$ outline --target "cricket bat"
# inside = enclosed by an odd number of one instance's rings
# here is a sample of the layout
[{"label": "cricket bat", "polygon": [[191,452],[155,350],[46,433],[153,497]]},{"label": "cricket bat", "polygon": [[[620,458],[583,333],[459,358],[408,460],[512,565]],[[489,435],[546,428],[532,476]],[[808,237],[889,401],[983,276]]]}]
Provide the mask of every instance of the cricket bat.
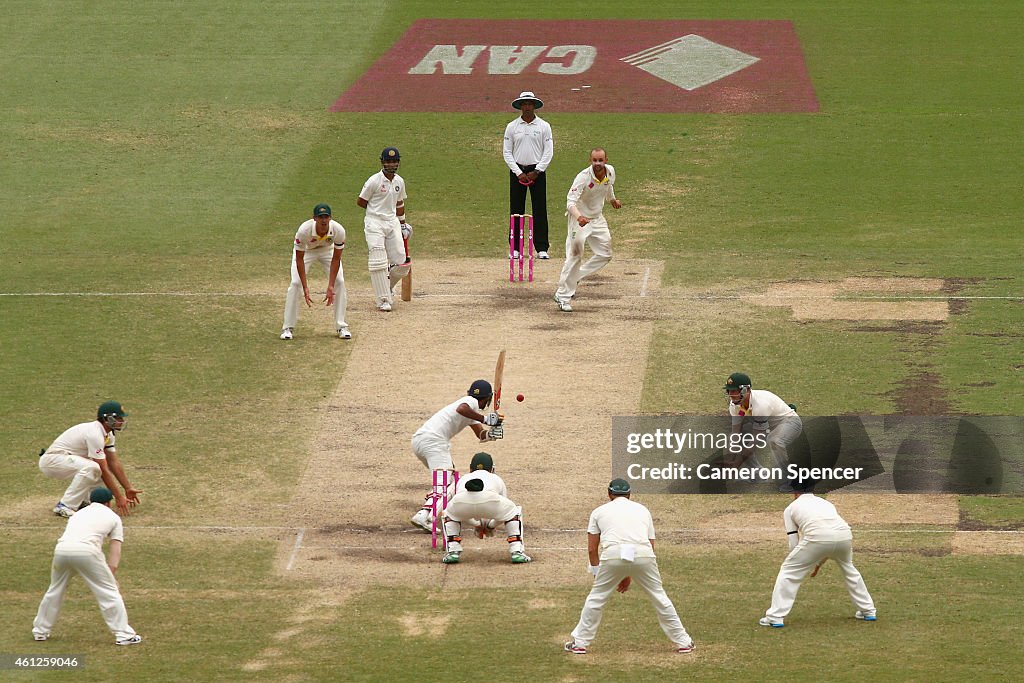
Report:
[{"label": "cricket bat", "polygon": [[[411,301],[412,293],[412,269],[410,264],[410,271],[403,277],[401,287],[401,301]],[[404,242],[405,250],[407,258],[409,257],[408,239],[405,237]]]},{"label": "cricket bat", "polygon": [[494,397],[494,411],[499,412],[501,397],[501,393],[503,373],[506,355],[506,350],[502,349],[500,352],[496,363],[493,387]]}]

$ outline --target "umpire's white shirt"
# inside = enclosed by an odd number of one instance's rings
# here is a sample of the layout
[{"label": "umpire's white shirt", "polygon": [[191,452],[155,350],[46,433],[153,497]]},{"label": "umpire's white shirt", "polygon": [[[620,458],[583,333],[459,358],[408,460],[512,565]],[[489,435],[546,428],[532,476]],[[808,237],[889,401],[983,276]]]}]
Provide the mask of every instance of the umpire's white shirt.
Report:
[{"label": "umpire's white shirt", "polygon": [[413,437],[429,435],[448,441],[471,424],[478,424],[479,422],[461,415],[456,411],[459,405],[465,404],[475,411],[479,412],[479,400],[470,396],[465,396],[438,411],[420,427]]},{"label": "umpire's white shirt", "polygon": [[623,556],[621,545],[634,545],[634,557],[654,557],[655,553],[650,541],[656,537],[652,517],[646,507],[627,498],[619,496],[597,508],[591,513],[587,531],[591,534],[601,534],[599,551],[601,560],[619,559]]},{"label": "umpire's white shirt", "polygon": [[124,536],[121,518],[106,505],[94,503],[77,512],[69,519],[64,533],[58,541],[56,550],[71,550],[77,547],[90,546],[101,552],[104,539],[114,540],[123,542]]},{"label": "umpire's white shirt", "polygon": [[784,511],[784,522],[791,549],[797,545],[799,536],[801,540],[826,542],[848,540],[852,540],[852,532],[850,526],[839,514],[833,504],[808,492],[796,498]]},{"label": "umpire's white shirt", "polygon": [[47,449],[44,455],[71,455],[98,460],[106,459],[105,448],[115,448],[115,434],[112,430],[109,434],[98,420],[79,424],[69,428],[59,435]]},{"label": "umpire's white shirt", "polygon": [[507,125],[503,141],[503,158],[506,164],[513,173],[518,175],[521,171],[518,165],[536,165],[537,171],[544,172],[553,160],[553,139],[551,126],[537,115],[529,124],[521,116]]}]

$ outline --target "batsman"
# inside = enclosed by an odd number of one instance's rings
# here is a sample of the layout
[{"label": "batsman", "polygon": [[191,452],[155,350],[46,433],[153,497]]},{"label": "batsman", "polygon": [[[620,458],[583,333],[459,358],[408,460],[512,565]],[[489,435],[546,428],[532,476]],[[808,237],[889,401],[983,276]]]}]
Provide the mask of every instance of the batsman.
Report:
[{"label": "batsman", "polygon": [[503,417],[497,412],[486,412],[491,403],[493,395],[492,385],[484,379],[478,379],[472,383],[465,396],[439,410],[416,431],[411,442],[413,453],[434,474],[430,493],[425,497],[423,505],[410,520],[413,525],[429,532],[436,533],[439,513],[443,511],[443,503],[454,497],[455,479],[455,469],[451,451],[451,439],[468,426],[481,442],[493,441],[503,437]]}]

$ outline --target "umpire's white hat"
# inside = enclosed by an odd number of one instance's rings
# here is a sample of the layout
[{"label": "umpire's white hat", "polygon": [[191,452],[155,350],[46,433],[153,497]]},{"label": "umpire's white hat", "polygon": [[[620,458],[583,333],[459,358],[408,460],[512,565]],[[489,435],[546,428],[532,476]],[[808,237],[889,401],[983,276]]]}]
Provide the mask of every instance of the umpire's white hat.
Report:
[{"label": "umpire's white hat", "polygon": [[512,103],[512,107],[516,109],[521,109],[521,105],[523,101],[531,101],[535,102],[535,109],[539,109],[543,107],[543,102],[531,91],[523,91]]}]

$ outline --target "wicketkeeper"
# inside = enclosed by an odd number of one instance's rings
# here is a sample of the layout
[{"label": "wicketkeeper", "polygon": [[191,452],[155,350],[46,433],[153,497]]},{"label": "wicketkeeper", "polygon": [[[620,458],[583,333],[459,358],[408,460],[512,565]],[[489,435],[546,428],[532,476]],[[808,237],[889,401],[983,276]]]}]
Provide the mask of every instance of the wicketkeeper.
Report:
[{"label": "wicketkeeper", "polygon": [[444,516],[444,529],[446,537],[446,554],[442,561],[446,564],[458,564],[463,549],[461,544],[462,522],[468,522],[473,525],[478,536],[482,538],[492,534],[497,525],[504,525],[512,562],[518,564],[530,562],[532,558],[524,553],[522,509],[507,497],[507,488],[502,478],[495,474],[492,456],[484,451],[473,455],[470,465],[470,473],[458,481],[456,494],[448,503]]}]

